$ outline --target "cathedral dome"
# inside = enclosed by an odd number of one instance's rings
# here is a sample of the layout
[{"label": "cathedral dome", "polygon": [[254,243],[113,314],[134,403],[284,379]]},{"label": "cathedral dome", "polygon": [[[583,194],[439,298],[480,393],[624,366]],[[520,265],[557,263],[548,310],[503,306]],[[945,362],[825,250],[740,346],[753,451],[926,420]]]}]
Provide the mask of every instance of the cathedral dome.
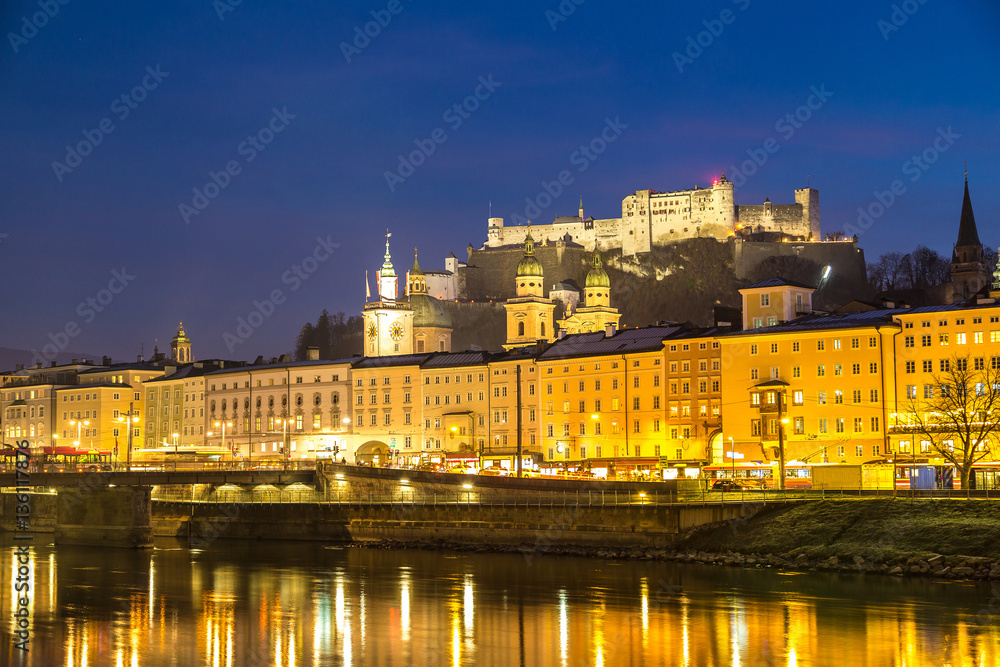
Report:
[{"label": "cathedral dome", "polygon": [[602,263],[599,255],[595,253],[591,270],[588,273],[585,280],[585,288],[610,288],[610,279],[607,273],[602,267]]},{"label": "cathedral dome", "polygon": [[410,294],[409,303],[414,313],[413,328],[430,327],[452,329],[452,318],[440,300],[425,294]]},{"label": "cathedral dome", "polygon": [[529,231],[525,239],[524,256],[517,265],[516,274],[517,277],[543,277],[543,268],[541,264],[534,255],[534,242]]}]

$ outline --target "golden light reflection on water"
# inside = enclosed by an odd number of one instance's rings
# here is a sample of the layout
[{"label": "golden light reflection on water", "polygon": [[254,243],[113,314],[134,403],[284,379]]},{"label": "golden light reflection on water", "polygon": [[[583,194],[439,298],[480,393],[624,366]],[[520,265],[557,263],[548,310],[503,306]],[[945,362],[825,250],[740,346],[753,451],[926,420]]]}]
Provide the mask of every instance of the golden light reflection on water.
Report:
[{"label": "golden light reflection on water", "polygon": [[[151,552],[34,547],[30,559],[32,653],[22,657],[3,647],[0,664],[46,667],[205,665],[216,667],[364,665],[639,665],[732,666],[887,665],[914,667],[931,664],[1000,666],[1000,617],[978,618],[996,596],[988,585],[837,575],[779,576],[776,572],[704,568],[645,562],[617,563],[585,559],[537,558],[529,562],[519,556],[323,549],[318,546],[240,544],[194,553],[174,545]],[[0,585],[12,591],[18,575],[15,549],[0,546]],[[9,620],[17,600],[10,592],[0,597],[0,612]],[[13,621],[2,624],[8,645]]]}]

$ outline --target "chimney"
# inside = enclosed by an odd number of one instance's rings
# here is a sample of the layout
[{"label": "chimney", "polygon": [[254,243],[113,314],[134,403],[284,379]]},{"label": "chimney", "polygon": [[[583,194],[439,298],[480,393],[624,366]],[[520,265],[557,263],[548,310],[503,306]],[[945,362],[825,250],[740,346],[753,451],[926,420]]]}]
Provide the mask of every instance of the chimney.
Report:
[{"label": "chimney", "polygon": [[545,351],[546,347],[546,342],[540,339],[536,341],[536,354],[541,354]]},{"label": "chimney", "polygon": [[312,361],[319,360],[319,348],[315,346],[309,346],[307,349],[307,360]]},{"label": "chimney", "polygon": [[57,363],[56,361],[51,361],[51,367],[56,367]]},{"label": "chimney", "polygon": [[164,365],[164,377],[169,376],[173,374],[177,371],[177,366],[170,364]]},{"label": "chimney", "polygon": [[112,362],[111,358],[105,355],[102,359],[102,365],[106,366],[110,366]]},{"label": "chimney", "polygon": [[24,365],[22,364],[16,364],[15,367],[15,372],[18,372],[23,370],[24,369]]},{"label": "chimney", "polygon": [[605,331],[605,336],[609,338],[615,334],[616,329],[614,323],[607,323]]}]

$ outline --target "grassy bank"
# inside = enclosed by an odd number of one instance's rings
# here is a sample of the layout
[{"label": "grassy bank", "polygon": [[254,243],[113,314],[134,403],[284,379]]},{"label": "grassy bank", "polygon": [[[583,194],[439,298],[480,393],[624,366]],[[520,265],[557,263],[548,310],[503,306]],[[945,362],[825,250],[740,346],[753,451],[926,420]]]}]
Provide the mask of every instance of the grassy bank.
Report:
[{"label": "grassy bank", "polygon": [[812,559],[861,557],[867,560],[887,562],[903,558],[928,558],[934,555],[978,557],[1000,562],[1000,503],[986,501],[873,499],[863,500],[824,501],[788,507],[767,508],[751,519],[693,532],[676,545],[677,549],[720,553],[805,555]]}]

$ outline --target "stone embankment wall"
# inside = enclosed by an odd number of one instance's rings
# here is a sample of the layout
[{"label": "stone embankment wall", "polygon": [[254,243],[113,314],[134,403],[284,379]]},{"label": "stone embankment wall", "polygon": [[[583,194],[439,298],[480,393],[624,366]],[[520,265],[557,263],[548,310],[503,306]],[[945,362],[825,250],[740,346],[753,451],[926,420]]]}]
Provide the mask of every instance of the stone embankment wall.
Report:
[{"label": "stone embankment wall", "polygon": [[159,497],[176,499],[158,502],[153,509],[155,535],[213,539],[220,536],[256,539],[314,539],[361,543],[395,542],[413,544],[553,545],[558,544],[597,547],[666,547],[680,533],[693,527],[746,519],[762,507],[736,503],[665,505],[676,500],[680,483],[587,482],[575,480],[517,479],[370,468],[337,465],[322,469],[317,488],[273,492],[248,489],[202,487],[180,490],[174,495],[162,488]]}]

